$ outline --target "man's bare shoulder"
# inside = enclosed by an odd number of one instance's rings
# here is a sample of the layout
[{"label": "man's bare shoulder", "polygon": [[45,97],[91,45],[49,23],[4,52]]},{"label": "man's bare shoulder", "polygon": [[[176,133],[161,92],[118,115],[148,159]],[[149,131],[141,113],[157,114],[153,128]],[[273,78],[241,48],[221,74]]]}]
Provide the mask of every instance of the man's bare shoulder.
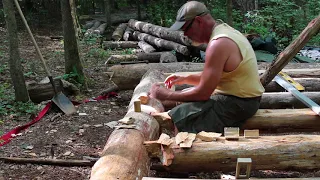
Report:
[{"label": "man's bare shoulder", "polygon": [[217,39],[215,39],[210,41],[208,45],[208,48],[221,49],[225,49],[227,51],[231,49],[229,48],[237,48],[237,46],[235,42],[231,39],[227,37],[221,37]]}]

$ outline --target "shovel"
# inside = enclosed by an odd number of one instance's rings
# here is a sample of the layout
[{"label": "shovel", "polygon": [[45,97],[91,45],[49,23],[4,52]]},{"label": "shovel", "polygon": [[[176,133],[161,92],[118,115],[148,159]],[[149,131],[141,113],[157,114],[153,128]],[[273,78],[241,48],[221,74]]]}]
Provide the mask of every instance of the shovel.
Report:
[{"label": "shovel", "polygon": [[52,100],[64,113],[68,115],[72,114],[77,111],[76,110],[74,106],[70,100],[61,92],[57,92],[51,73],[49,71],[44,59],[36,42],[31,31],[25,18],[22,12],[19,4],[17,0],[14,0],[14,2],[23,21],[25,25],[33,43],[40,58],[42,62],[49,79],[54,91],[54,96],[52,99]]}]

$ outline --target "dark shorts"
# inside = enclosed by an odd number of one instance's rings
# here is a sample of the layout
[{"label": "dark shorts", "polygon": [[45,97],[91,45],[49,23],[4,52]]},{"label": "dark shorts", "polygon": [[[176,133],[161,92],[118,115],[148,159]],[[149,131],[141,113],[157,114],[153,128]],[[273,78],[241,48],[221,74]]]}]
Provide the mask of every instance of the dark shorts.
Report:
[{"label": "dark shorts", "polygon": [[180,132],[184,132],[197,133],[201,131],[212,132],[216,132],[223,133],[225,127],[241,127],[244,122],[249,118],[253,116],[257,111],[259,107],[260,103],[260,98],[241,98],[234,96],[224,95],[218,94],[213,96],[212,96],[210,100],[197,102],[184,103],[172,109],[169,113],[175,125]]}]

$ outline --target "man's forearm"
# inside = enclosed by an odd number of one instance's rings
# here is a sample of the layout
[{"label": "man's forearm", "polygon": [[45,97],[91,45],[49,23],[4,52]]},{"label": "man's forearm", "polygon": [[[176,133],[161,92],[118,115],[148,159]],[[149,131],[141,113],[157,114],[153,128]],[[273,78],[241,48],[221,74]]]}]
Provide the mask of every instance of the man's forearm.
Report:
[{"label": "man's forearm", "polygon": [[200,89],[196,87],[191,88],[187,89],[189,90],[169,92],[171,93],[167,96],[166,100],[169,100],[183,102],[200,101],[208,100],[210,97],[210,96],[208,97],[201,93]]},{"label": "man's forearm", "polygon": [[197,86],[199,83],[201,78],[201,74],[203,73],[198,73],[200,74],[194,74],[190,75],[186,78],[185,83],[186,84]]}]

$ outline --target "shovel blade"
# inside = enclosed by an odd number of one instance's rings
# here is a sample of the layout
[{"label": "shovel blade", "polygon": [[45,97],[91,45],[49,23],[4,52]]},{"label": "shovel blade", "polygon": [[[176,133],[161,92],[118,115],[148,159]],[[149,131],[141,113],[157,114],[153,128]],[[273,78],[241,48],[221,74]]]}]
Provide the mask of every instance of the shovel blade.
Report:
[{"label": "shovel blade", "polygon": [[75,107],[72,103],[63,93],[60,92],[56,94],[52,99],[52,100],[64,113],[68,115],[72,114],[76,112],[76,108]]}]

